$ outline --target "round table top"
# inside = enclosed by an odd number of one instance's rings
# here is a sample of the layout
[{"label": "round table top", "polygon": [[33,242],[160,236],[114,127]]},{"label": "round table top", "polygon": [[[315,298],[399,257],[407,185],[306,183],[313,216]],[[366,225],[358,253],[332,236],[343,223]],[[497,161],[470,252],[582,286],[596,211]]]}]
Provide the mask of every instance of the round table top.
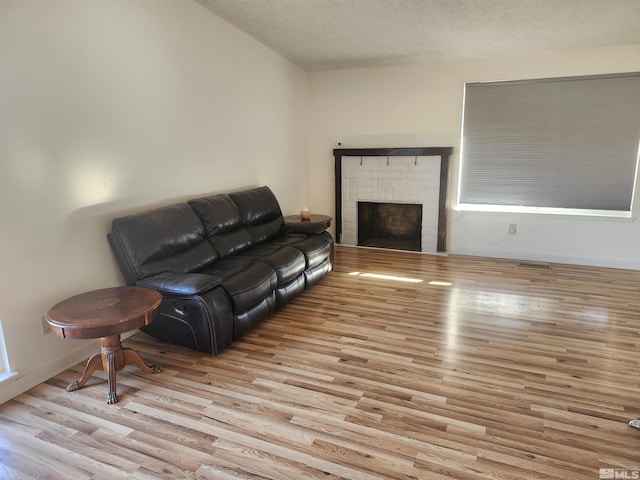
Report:
[{"label": "round table top", "polygon": [[46,313],[45,318],[55,333],[64,338],[99,338],[118,334],[138,328],[149,323],[155,319],[159,311],[162,296],[158,291],[141,287],[128,286],[124,287],[114,287],[85,292],[62,301],[55,305]]}]

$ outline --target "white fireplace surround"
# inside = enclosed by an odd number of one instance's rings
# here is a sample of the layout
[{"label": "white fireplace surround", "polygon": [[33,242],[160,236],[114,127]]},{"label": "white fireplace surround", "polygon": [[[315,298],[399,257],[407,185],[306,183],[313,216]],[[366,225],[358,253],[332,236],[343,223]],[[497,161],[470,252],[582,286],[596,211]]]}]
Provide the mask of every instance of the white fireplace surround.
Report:
[{"label": "white fireplace surround", "polygon": [[440,156],[371,156],[355,157],[345,156],[342,159],[342,178],[341,182],[342,198],[342,232],[340,243],[348,245],[358,245],[357,205],[359,201],[387,203],[422,204],[422,230],[421,235],[422,253],[436,253],[438,240],[438,221],[440,189],[440,170],[441,160]]}]

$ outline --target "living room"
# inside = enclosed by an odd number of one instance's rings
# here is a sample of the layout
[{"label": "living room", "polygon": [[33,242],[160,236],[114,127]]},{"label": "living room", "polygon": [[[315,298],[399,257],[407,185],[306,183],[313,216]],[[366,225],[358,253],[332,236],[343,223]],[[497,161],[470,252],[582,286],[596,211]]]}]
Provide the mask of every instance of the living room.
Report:
[{"label": "living room", "polygon": [[[456,200],[464,82],[637,72],[640,68],[640,42],[507,53],[486,58],[429,59],[413,63],[313,71],[302,69],[194,1],[65,1],[5,0],[0,3],[0,156],[3,168],[0,178],[1,264],[0,319],[12,376],[1,383],[1,403],[87,358],[96,349],[95,341],[66,341],[43,332],[42,317],[51,305],[78,292],[122,284],[122,277],[105,238],[114,217],[204,194],[226,192],[268,184],[288,215],[307,206],[316,213],[334,214],[334,169],[332,153],[338,142],[347,147],[453,146],[450,201]],[[468,212],[450,209],[448,251],[453,254],[518,259],[640,270],[640,225],[631,219]],[[508,224],[518,224],[518,235],[508,235]],[[636,194],[631,210],[636,213],[640,200]]]}]

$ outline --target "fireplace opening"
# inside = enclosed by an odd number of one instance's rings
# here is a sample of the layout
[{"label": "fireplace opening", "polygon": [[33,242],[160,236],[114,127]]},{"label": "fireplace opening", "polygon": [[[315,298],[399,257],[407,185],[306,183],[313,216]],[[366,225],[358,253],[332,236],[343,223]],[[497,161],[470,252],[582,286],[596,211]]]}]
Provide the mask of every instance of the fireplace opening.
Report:
[{"label": "fireplace opening", "polygon": [[422,222],[422,204],[385,203],[371,202],[358,202],[357,206],[358,214],[358,245],[363,246],[385,248],[421,252]]}]

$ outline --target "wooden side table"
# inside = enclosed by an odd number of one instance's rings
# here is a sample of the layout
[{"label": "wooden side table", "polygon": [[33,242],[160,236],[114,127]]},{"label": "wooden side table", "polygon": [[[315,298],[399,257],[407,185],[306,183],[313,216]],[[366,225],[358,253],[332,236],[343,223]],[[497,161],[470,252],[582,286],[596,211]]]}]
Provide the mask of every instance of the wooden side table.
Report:
[{"label": "wooden side table", "polygon": [[306,222],[321,223],[325,223],[328,229],[331,225],[332,217],[326,215],[320,214],[311,214],[309,219],[304,219],[299,215],[293,215],[285,216],[284,219],[285,223],[297,223]]},{"label": "wooden side table", "polygon": [[162,372],[161,368],[155,365],[147,365],[135,350],[121,347],[120,334],[151,323],[158,316],[162,295],[153,289],[138,287],[112,287],[83,293],[69,298],[55,305],[46,313],[45,318],[53,331],[62,338],[89,339],[100,338],[101,352],[93,355],[88,360],[81,378],[73,382],[67,387],[67,391],[73,391],[82,388],[93,372],[100,369],[108,373],[108,391],[107,404],[117,403],[116,384],[116,372],[122,369],[129,364],[136,364],[144,373],[153,373]]}]

